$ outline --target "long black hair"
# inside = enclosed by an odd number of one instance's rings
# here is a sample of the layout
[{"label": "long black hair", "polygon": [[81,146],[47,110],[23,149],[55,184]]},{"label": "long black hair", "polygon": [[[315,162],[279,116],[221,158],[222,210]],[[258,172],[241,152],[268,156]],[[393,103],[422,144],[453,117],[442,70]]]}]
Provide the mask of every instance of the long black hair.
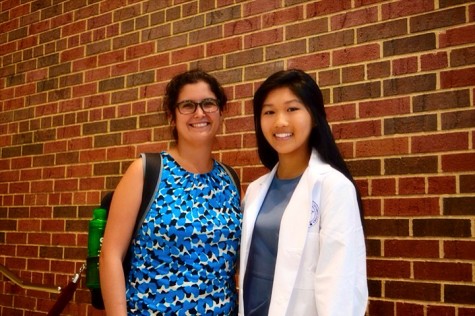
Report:
[{"label": "long black hair", "polygon": [[[215,77],[200,69],[193,69],[179,74],[173,77],[166,87],[163,103],[164,107],[171,118],[172,122],[176,120],[176,112],[175,110],[179,95],[183,87],[188,84],[194,84],[199,82],[203,82],[207,83],[218,101],[219,107],[221,112],[224,110],[227,102],[227,97],[222,87]],[[176,127],[174,127],[172,132],[175,140],[178,141]]]},{"label": "long black hair", "polygon": [[309,146],[317,151],[323,161],[327,163],[340,172],[352,182],[356,190],[361,219],[363,224],[363,208],[359,192],[356,186],[353,178],[337,146],[327,120],[324,105],[323,96],[319,87],[313,78],[302,70],[296,69],[289,69],[276,72],[266,79],[257,90],[254,95],[253,103],[254,119],[258,150],[259,157],[264,166],[271,170],[275,166],[278,161],[278,154],[269,143],[264,136],[261,125],[261,117],[263,104],[269,93],[278,88],[286,87],[290,89],[294,95],[300,99],[307,109],[312,117],[313,125],[310,135]]}]

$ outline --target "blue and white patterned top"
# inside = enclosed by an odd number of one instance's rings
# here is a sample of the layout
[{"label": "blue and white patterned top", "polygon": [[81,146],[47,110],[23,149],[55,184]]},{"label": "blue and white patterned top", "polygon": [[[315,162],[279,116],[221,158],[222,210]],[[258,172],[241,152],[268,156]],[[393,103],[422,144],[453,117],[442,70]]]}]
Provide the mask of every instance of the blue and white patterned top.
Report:
[{"label": "blue and white patterned top", "polygon": [[133,243],[132,267],[128,279],[126,293],[129,315],[237,315],[237,296],[235,282],[235,272],[240,241],[242,215],[240,211],[239,194],[233,182],[222,166],[215,161],[212,171],[205,174],[194,174],[183,169],[168,153],[162,152],[162,175],[158,193]]}]

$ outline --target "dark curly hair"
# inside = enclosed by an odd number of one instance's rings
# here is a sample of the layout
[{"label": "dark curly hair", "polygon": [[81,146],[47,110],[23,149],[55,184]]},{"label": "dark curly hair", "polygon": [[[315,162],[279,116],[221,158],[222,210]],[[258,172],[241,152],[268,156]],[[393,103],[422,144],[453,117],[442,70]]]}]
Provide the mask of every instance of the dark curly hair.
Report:
[{"label": "dark curly hair", "polygon": [[[224,110],[227,102],[227,97],[224,90],[215,77],[200,69],[194,69],[179,74],[173,77],[167,85],[163,103],[164,107],[173,122],[176,118],[176,106],[179,94],[181,90],[185,85],[197,83],[201,81],[207,83],[218,101],[219,107],[221,112]],[[172,130],[175,141],[178,141],[176,127]]]}]

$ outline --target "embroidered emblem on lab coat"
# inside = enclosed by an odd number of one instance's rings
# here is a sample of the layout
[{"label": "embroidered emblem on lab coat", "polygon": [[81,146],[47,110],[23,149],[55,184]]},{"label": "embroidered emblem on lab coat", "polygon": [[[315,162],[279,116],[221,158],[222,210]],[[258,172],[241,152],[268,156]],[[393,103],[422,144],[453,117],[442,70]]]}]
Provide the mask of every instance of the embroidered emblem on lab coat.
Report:
[{"label": "embroidered emblem on lab coat", "polygon": [[309,226],[310,227],[314,226],[318,221],[318,215],[319,211],[318,206],[316,202],[312,201],[312,205],[310,217]]}]

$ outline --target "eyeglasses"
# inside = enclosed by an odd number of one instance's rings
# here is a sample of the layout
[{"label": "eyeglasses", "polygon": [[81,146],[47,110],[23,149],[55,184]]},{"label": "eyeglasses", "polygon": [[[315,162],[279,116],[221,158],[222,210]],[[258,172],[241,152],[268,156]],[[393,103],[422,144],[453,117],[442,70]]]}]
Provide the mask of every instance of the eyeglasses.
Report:
[{"label": "eyeglasses", "polygon": [[181,114],[191,114],[195,113],[196,110],[199,105],[203,112],[207,113],[211,113],[215,112],[219,109],[219,105],[218,100],[211,98],[205,98],[207,99],[203,99],[201,102],[197,102],[190,100],[185,100],[180,102],[176,104],[176,106],[178,110]]}]

